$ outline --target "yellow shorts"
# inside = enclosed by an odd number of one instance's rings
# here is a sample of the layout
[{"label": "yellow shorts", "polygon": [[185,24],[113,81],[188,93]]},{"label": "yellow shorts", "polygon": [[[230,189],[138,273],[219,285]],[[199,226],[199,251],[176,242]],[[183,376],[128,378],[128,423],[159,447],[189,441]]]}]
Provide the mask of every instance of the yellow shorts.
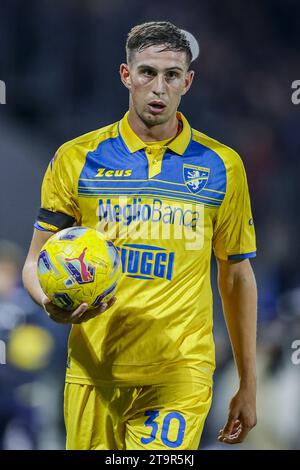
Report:
[{"label": "yellow shorts", "polygon": [[66,449],[71,450],[86,450],[90,449],[107,450],[192,450],[198,449],[204,423],[210,408],[212,396],[212,390],[207,385],[188,383],[134,387],[116,387],[106,386],[96,387],[89,385],[66,383],[64,408],[67,436]]}]

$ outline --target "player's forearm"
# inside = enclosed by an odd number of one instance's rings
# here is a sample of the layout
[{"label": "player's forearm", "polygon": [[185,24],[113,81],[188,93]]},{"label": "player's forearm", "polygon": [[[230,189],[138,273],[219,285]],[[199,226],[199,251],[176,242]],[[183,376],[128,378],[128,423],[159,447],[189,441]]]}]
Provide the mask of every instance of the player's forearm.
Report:
[{"label": "player's forearm", "polygon": [[24,286],[33,300],[33,301],[42,306],[42,301],[45,295],[41,288],[38,278],[37,273],[37,267],[36,262],[30,261],[25,264],[23,270],[22,274],[23,282]]},{"label": "player's forearm", "polygon": [[256,388],[256,333],[257,311],[257,291],[255,279],[250,263],[248,262],[239,271],[238,267],[234,273],[235,274],[219,276],[219,287],[222,299],[224,313],[228,330],[236,363],[238,370],[241,386]]},{"label": "player's forearm", "polygon": [[43,306],[43,301],[46,297],[40,286],[38,278],[37,270],[37,266],[39,254],[43,246],[46,242],[54,233],[46,231],[41,231],[34,229],[32,240],[22,273],[23,283],[29,294],[36,303]]}]

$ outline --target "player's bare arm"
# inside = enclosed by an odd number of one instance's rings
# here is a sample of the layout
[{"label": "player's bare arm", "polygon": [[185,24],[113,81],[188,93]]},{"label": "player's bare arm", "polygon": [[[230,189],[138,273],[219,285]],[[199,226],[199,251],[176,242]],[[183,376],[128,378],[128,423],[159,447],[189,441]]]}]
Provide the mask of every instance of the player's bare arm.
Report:
[{"label": "player's bare arm", "polygon": [[25,287],[34,301],[38,304],[43,307],[46,312],[51,319],[56,322],[66,324],[70,323],[75,324],[83,323],[93,318],[102,313],[114,304],[117,298],[113,297],[109,302],[100,304],[97,308],[87,311],[88,307],[86,303],[81,304],[74,312],[67,312],[53,304],[44,293],[39,282],[37,272],[37,262],[40,251],[42,247],[51,236],[53,233],[49,231],[41,231],[34,229],[33,236],[28,254],[23,269],[23,282]]},{"label": "player's bare arm", "polygon": [[224,428],[220,431],[219,440],[225,443],[234,444],[243,442],[248,433],[256,424],[256,367],[255,362],[256,350],[257,289],[253,271],[249,259],[236,262],[230,261],[225,261],[218,259],[218,283],[222,301],[224,314],[238,371],[240,384],[237,392],[232,399],[229,406],[228,418]]}]

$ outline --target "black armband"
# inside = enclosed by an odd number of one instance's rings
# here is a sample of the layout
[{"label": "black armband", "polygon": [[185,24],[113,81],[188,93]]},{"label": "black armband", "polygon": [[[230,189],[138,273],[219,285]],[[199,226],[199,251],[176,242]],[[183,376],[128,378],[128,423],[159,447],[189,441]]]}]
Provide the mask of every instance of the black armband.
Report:
[{"label": "black armband", "polygon": [[60,230],[73,226],[75,221],[75,218],[64,213],[60,212],[55,212],[42,208],[40,208],[36,221],[39,222],[43,222],[52,225],[56,227]]}]

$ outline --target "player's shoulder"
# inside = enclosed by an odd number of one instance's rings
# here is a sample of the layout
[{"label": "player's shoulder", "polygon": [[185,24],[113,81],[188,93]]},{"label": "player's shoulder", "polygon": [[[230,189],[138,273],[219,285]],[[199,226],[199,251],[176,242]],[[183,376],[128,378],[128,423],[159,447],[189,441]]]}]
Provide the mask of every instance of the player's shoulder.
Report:
[{"label": "player's shoulder", "polygon": [[211,150],[213,152],[218,155],[219,158],[223,161],[226,168],[233,167],[242,167],[243,163],[240,156],[235,150],[221,142],[195,129],[192,129],[192,140]]},{"label": "player's shoulder", "polygon": [[66,142],[59,147],[55,155],[60,159],[73,158],[75,155],[85,157],[88,152],[96,150],[100,143],[111,138],[117,137],[118,133],[118,122],[116,122],[100,128],[86,133]]}]

